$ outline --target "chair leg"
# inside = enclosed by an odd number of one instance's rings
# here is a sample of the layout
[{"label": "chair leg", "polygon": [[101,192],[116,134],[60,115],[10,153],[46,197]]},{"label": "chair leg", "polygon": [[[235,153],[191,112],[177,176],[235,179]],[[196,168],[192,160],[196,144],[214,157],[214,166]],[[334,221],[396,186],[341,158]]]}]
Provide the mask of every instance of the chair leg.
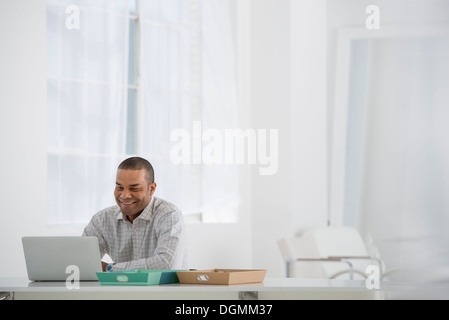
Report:
[{"label": "chair leg", "polygon": [[350,270],[350,280],[353,280],[354,279],[353,272],[354,274],[353,264],[348,260],[343,259],[339,261],[349,264],[348,265]]}]

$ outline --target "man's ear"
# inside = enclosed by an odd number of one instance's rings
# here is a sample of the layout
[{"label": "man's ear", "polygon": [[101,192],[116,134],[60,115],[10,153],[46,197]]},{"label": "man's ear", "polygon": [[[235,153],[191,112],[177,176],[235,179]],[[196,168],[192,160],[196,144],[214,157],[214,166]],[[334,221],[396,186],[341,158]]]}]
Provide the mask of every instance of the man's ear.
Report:
[{"label": "man's ear", "polygon": [[152,182],[149,186],[151,196],[152,194],[153,196],[154,191],[155,192],[157,185],[154,181],[153,184]]}]

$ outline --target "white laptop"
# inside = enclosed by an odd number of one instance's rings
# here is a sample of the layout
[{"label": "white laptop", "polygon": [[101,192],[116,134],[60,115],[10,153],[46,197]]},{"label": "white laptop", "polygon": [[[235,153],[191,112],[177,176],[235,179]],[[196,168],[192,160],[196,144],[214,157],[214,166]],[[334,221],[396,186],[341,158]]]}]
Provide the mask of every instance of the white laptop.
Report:
[{"label": "white laptop", "polygon": [[97,280],[96,272],[102,272],[100,252],[97,237],[65,236],[62,237],[23,237],[22,241],[28,274],[28,278],[32,281],[65,281],[74,272],[73,269],[77,267],[79,271],[79,281],[93,280]]}]

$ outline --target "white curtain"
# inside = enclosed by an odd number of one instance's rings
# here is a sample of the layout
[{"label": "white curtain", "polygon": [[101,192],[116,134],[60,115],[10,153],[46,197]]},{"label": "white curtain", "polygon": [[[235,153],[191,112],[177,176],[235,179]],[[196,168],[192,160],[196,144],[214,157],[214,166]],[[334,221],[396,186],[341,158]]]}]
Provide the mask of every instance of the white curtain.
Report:
[{"label": "white curtain", "polygon": [[[202,74],[203,84],[202,93],[204,106],[203,111],[202,124],[204,129],[217,129],[223,134],[226,129],[239,128],[238,123],[236,85],[236,64],[234,40],[231,24],[231,6],[229,0],[216,0],[212,1],[203,1],[203,18],[202,22],[203,46],[203,63]],[[204,220],[214,222],[220,221],[227,222],[233,222],[237,221],[238,206],[240,202],[239,196],[238,179],[239,168],[237,164],[220,165],[203,165],[203,174],[202,178],[204,199],[203,208]],[[223,153],[227,152],[223,148]]]},{"label": "white curtain", "polygon": [[[127,104],[129,23],[127,0],[103,0],[68,1],[48,0],[47,5],[47,43],[48,103],[47,109],[48,137],[48,205],[49,223],[85,223],[93,213],[114,203],[113,195],[114,175],[118,161],[125,153],[126,108]],[[79,19],[78,28],[70,28],[73,19]],[[71,6],[78,10],[78,15],[72,10],[67,10]]]},{"label": "white curtain", "polygon": [[[237,220],[238,190],[238,165],[174,164],[170,158],[171,143],[169,134],[180,127],[191,132],[194,121],[199,121],[204,129],[237,128],[236,82],[234,57],[235,53],[232,29],[231,0],[88,0],[80,1],[48,0],[48,210],[50,223],[86,223],[95,212],[114,204],[113,191],[116,167],[125,157],[136,154],[147,158],[155,167],[155,178],[158,185],[156,195],[177,204],[186,216],[196,217],[206,222],[233,222]],[[79,28],[68,28],[66,22],[77,18],[69,7],[79,10]]]},{"label": "white curtain", "polygon": [[203,222],[235,222],[237,218],[238,194],[238,167],[234,165],[213,165],[201,163],[195,164],[174,164],[170,158],[170,151],[174,144],[170,140],[170,134],[176,129],[184,129],[188,131],[192,140],[194,123],[200,123],[203,131],[212,128],[220,130],[237,127],[236,77],[234,60],[235,52],[232,30],[231,0],[183,1],[183,6],[176,6],[178,1],[156,0],[154,1],[140,1],[141,61],[142,72],[140,101],[143,114],[141,121],[142,140],[140,144],[142,153],[154,164],[158,195],[178,205],[185,214],[201,213]]}]

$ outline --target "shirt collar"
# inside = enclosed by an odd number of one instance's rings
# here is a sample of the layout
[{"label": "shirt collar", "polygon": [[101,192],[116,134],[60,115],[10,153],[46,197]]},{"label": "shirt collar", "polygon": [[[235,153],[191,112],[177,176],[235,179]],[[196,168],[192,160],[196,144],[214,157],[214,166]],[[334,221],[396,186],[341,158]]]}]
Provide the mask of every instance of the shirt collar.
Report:
[{"label": "shirt collar", "polygon": [[[140,215],[136,218],[136,220],[139,219],[150,220],[152,216],[153,212],[153,208],[154,198],[153,196],[150,202],[144,209]],[[118,208],[117,217],[118,220],[125,220],[124,216],[120,209],[121,208]]]}]

